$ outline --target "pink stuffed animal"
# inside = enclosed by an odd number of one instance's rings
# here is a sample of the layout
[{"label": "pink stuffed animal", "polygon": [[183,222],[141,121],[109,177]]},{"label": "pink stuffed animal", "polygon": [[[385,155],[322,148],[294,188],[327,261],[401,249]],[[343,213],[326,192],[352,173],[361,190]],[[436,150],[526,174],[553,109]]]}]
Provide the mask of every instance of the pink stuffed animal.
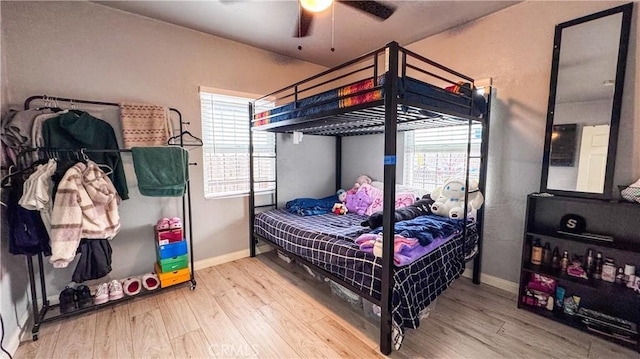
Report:
[{"label": "pink stuffed animal", "polygon": [[371,178],[365,175],[360,175],[356,180],[353,188],[358,189],[361,185],[366,184],[371,184],[372,182]]},{"label": "pink stuffed animal", "polygon": [[371,185],[372,181],[369,177],[365,175],[360,175],[356,180],[352,188],[347,191],[347,193],[356,193],[361,186],[366,184]]},{"label": "pink stuffed animal", "polygon": [[365,175],[360,175],[356,180],[353,187],[351,189],[347,190],[341,189],[337,191],[338,198],[340,202],[346,203],[346,197],[348,194],[352,194],[352,195],[356,193],[362,185],[367,184],[371,184],[372,182],[371,178]]}]

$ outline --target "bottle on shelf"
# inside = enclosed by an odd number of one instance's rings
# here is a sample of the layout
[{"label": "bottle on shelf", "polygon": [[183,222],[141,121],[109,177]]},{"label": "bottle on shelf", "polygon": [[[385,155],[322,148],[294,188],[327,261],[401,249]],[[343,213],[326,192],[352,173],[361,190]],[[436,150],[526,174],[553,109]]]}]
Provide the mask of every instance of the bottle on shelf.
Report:
[{"label": "bottle on shelf", "polygon": [[594,263],[594,267],[593,278],[598,280],[602,278],[602,270],[604,262],[603,259],[602,254],[603,253],[599,252],[596,254],[596,258]]},{"label": "bottle on shelf", "polygon": [[601,277],[603,281],[611,282],[611,283],[615,282],[616,272],[616,268],[614,260],[610,258],[606,258],[603,265]]},{"label": "bottle on shelf", "polygon": [[616,276],[615,277],[615,284],[625,285],[626,284],[624,280],[624,270],[622,267],[618,267]]},{"label": "bottle on shelf", "polygon": [[629,264],[625,264],[624,271],[624,284],[629,288],[633,288],[635,281],[635,269],[636,271],[635,265]]},{"label": "bottle on shelf", "polygon": [[540,265],[542,262],[543,249],[540,242],[540,239],[536,239],[536,240],[532,247],[531,262],[532,264],[536,265]]},{"label": "bottle on shelf", "polygon": [[592,249],[588,249],[586,254],[583,266],[584,264],[584,269],[590,278],[593,274],[595,270],[595,266],[593,254],[593,250]]},{"label": "bottle on shelf", "polygon": [[554,247],[552,254],[552,259],[551,264],[552,268],[556,270],[560,268],[560,256],[558,246]]},{"label": "bottle on shelf", "polygon": [[546,266],[550,266],[552,263],[552,253],[551,248],[549,242],[546,242],[543,248],[542,255],[542,264]]},{"label": "bottle on shelf", "polygon": [[563,253],[563,256],[560,261],[560,265],[562,272],[566,272],[567,269],[569,264],[569,258],[568,251],[565,250]]},{"label": "bottle on shelf", "polygon": [[640,286],[640,268],[637,268],[636,270],[634,284],[632,288],[633,289],[637,291],[639,290]]}]

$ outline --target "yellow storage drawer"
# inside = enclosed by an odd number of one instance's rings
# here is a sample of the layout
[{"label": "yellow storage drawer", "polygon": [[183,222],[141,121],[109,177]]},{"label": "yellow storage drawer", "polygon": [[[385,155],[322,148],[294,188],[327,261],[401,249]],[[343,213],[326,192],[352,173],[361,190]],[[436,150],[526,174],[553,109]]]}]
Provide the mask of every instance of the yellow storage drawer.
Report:
[{"label": "yellow storage drawer", "polygon": [[161,287],[164,288],[173,285],[185,282],[190,280],[190,268],[185,268],[178,270],[170,272],[162,273],[160,268],[157,262],[155,264],[155,270],[157,275],[160,280]]}]

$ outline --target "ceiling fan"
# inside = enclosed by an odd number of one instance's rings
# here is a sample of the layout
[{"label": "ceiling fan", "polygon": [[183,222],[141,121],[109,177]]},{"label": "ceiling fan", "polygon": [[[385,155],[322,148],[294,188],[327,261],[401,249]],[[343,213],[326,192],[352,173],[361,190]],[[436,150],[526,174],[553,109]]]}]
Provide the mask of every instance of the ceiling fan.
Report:
[{"label": "ceiling fan", "polygon": [[349,6],[378,18],[380,21],[388,19],[394,12],[395,8],[377,1],[362,1],[340,0],[299,0],[300,8],[299,21],[298,21],[294,32],[293,37],[305,37],[310,35],[310,28],[314,18],[314,13],[318,13],[327,9],[332,5],[333,1]]}]

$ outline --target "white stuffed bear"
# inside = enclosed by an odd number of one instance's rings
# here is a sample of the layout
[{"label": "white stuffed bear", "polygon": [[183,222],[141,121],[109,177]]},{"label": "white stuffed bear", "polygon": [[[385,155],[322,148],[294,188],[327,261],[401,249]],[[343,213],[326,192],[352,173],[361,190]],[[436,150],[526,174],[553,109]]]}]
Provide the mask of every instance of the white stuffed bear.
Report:
[{"label": "white stuffed bear", "polygon": [[[436,188],[430,195],[435,202],[431,206],[432,213],[441,216],[457,219],[462,219],[464,211],[465,185],[465,181],[457,179],[447,179],[443,185]],[[469,203],[468,207],[468,212],[479,209],[483,205],[484,198],[482,194],[478,189],[478,184],[476,180],[470,181],[470,185],[468,197]]]}]

